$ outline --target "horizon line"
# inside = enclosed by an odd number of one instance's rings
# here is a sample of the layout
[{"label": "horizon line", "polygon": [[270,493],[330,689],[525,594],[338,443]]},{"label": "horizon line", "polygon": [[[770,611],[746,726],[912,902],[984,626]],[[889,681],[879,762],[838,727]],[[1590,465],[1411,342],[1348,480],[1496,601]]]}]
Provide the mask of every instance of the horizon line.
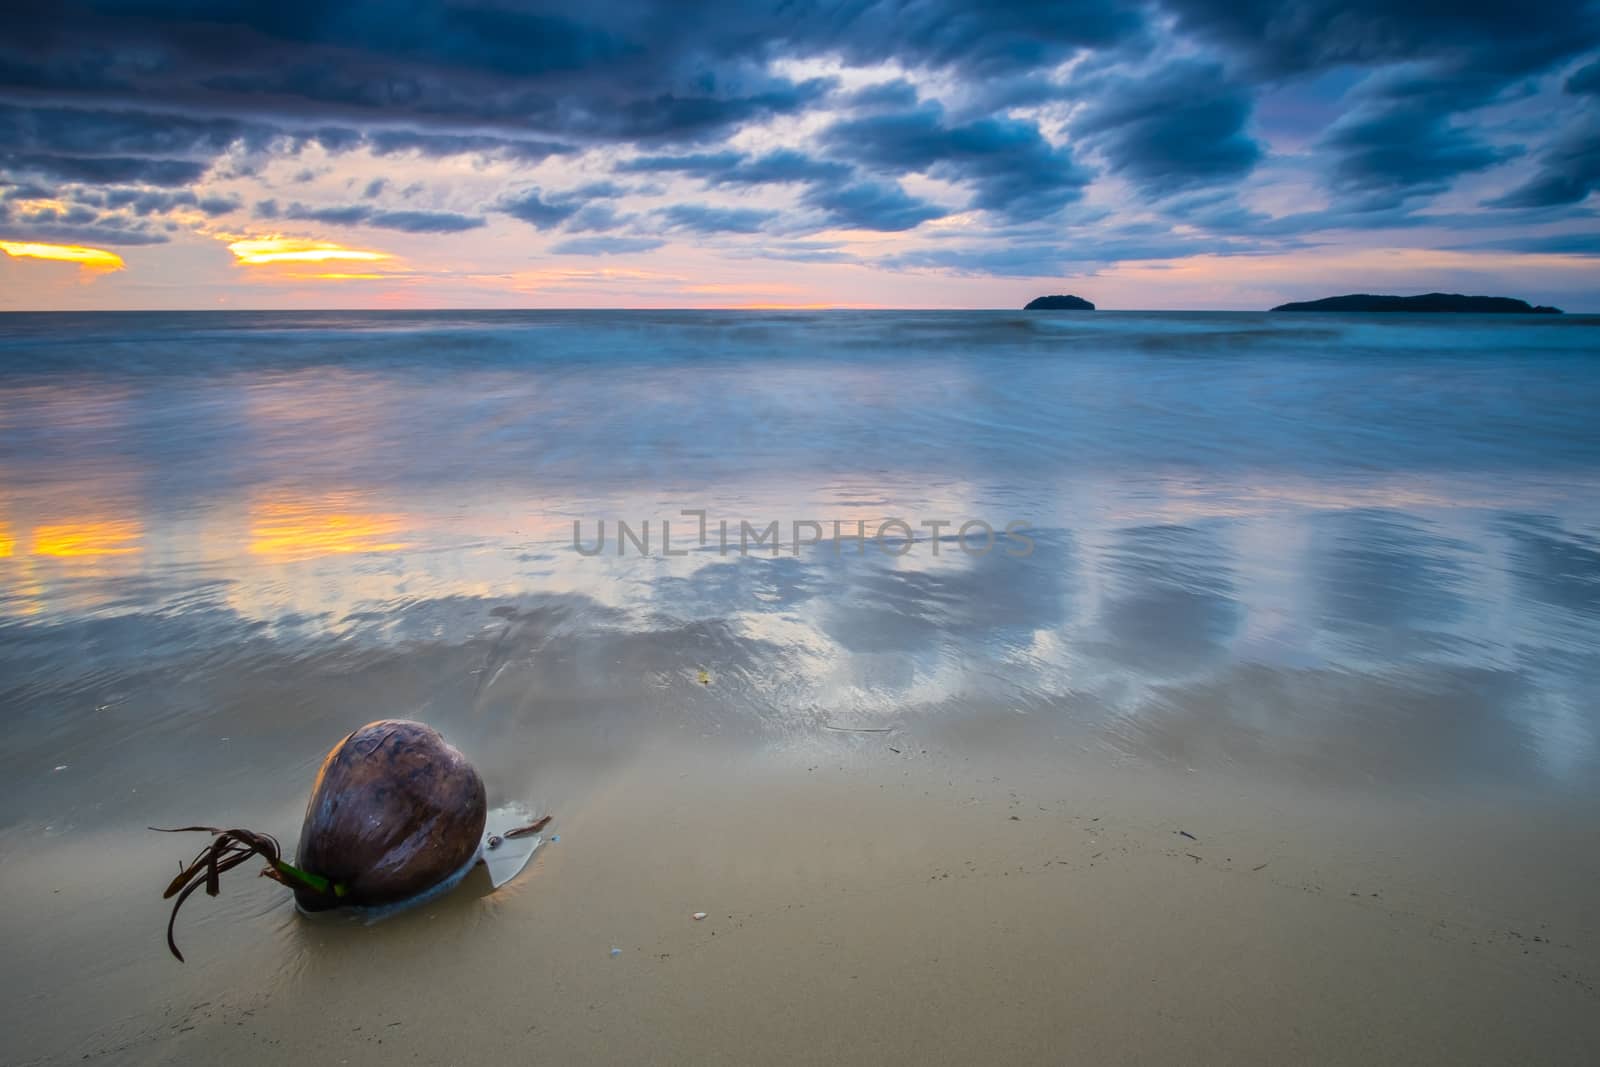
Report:
[{"label": "horizon line", "polygon": [[[384,313],[397,314],[571,312],[611,311],[616,312],[823,312],[827,313],[850,312],[1014,312],[1050,316],[1062,315],[1089,316],[1100,313],[1164,313],[1209,314],[1274,313],[1274,308],[1250,307],[1224,308],[1136,307],[1053,310],[992,306],[825,305],[578,305],[511,307],[477,306],[466,307],[436,306],[399,308],[363,306],[335,307],[195,307],[173,308],[0,308],[0,315],[23,314],[108,314],[347,313]],[[1516,313],[1345,311],[1295,311],[1287,314],[1302,315],[1331,314],[1388,317],[1411,314],[1444,317],[1479,314],[1500,318],[1515,318]],[[1560,309],[1564,315],[1600,315],[1599,307],[1593,311]],[[1541,320],[1556,317],[1541,313]]]}]

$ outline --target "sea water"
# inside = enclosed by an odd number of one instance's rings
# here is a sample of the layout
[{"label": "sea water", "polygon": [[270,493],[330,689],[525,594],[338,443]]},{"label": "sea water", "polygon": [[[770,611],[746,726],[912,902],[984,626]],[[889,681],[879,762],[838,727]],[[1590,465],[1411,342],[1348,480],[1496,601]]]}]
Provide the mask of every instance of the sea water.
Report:
[{"label": "sea water", "polygon": [[356,724],[387,716],[427,719],[473,755],[501,792],[575,789],[609,758],[663,733],[737,736],[756,746],[993,714],[1033,716],[1107,757],[1426,787],[1466,780],[1593,795],[1600,752],[1600,318],[1157,313],[576,311],[552,312],[10,314],[0,317],[0,758],[6,835],[141,826],[225,797],[240,813],[303,795],[320,753]]}]

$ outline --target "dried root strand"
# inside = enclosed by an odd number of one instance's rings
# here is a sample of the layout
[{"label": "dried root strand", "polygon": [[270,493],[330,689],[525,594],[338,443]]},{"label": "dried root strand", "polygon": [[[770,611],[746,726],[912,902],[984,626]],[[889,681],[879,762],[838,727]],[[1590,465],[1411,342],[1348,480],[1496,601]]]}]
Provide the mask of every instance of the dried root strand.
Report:
[{"label": "dried root strand", "polygon": [[504,836],[508,838],[515,838],[540,831],[552,820],[553,816],[547,814],[528,826],[521,827],[507,831]]},{"label": "dried root strand", "polygon": [[174,957],[181,962],[185,959],[175,943],[174,928],[178,913],[185,901],[202,885],[210,896],[218,895],[220,888],[220,875],[248,861],[257,854],[264,857],[269,865],[260,873],[291,887],[295,884],[284,876],[277,866],[281,861],[281,849],[277,840],[271,835],[243,829],[221,829],[204,825],[168,829],[149,827],[159,832],[204,832],[214,835],[214,839],[198,853],[194,860],[180,871],[163,893],[163,899],[176,898],[167,928],[167,944]]}]

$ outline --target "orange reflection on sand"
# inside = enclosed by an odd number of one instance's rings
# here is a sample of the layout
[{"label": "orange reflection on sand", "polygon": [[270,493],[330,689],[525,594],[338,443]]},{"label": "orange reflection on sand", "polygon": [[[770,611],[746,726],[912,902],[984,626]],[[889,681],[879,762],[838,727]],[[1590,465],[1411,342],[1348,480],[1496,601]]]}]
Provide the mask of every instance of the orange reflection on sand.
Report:
[{"label": "orange reflection on sand", "polygon": [[350,494],[332,494],[313,501],[275,500],[253,505],[251,509],[249,550],[251,554],[267,557],[279,562],[294,562],[330,555],[397,551],[410,546],[395,537],[406,528],[402,517],[394,514],[368,512],[354,508],[357,498]]},{"label": "orange reflection on sand", "polygon": [[12,533],[9,524],[0,523],[0,558],[9,558],[14,554],[15,546],[15,538]]},{"label": "orange reflection on sand", "polygon": [[136,521],[115,519],[111,520],[97,520],[38,526],[33,529],[32,551],[33,555],[63,558],[96,558],[134,554],[141,551],[142,525]]}]

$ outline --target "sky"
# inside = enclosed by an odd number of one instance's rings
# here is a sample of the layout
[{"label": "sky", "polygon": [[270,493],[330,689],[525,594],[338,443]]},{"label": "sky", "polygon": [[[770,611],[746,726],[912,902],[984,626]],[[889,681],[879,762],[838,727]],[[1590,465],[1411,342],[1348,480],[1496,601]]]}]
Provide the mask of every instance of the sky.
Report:
[{"label": "sky", "polygon": [[1041,293],[1074,292],[1106,308],[1249,309],[1346,292],[1468,291],[1600,313],[1600,3],[1586,0],[1198,0],[956,3],[952,0],[465,2],[461,0],[70,0],[0,5],[0,309],[591,307],[1016,307]]}]

